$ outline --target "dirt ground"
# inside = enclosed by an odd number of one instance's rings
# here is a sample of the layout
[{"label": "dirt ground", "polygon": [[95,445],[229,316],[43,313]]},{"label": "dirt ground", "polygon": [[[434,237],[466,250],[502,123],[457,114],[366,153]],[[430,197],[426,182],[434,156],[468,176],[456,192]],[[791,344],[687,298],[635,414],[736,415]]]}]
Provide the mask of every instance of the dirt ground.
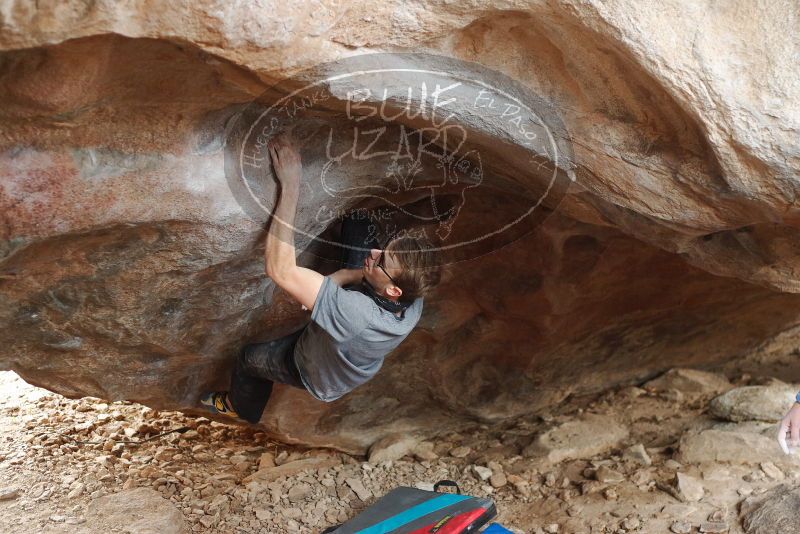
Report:
[{"label": "dirt ground", "polygon": [[[258,428],[225,424],[125,402],[108,403],[94,398],[71,400],[27,384],[10,372],[1,372],[0,387],[0,533],[198,532],[231,533],[316,532],[349,519],[395,486],[407,485],[427,489],[440,478],[458,481],[463,493],[493,498],[499,513],[496,521],[514,532],[534,533],[715,532],[743,533],[741,503],[780,485],[797,486],[800,468],[785,462],[765,422],[745,438],[759,440],[753,451],[735,450],[727,461],[680,462],[681,454],[707,454],[702,445],[680,452],[682,437],[691,431],[701,432],[721,423],[708,413],[709,398],[719,394],[715,381],[670,380],[616,389],[591,398],[569,399],[552,413],[492,426],[480,425],[459,434],[447,434],[423,442],[409,437],[376,452],[372,462],[331,451],[303,449],[270,441]],[[754,384],[781,384],[746,374],[732,379],[731,388]],[[119,492],[132,511],[115,512],[105,497]],[[190,430],[159,436],[142,443],[131,443],[186,426]],[[137,487],[151,490],[132,493]]]}]

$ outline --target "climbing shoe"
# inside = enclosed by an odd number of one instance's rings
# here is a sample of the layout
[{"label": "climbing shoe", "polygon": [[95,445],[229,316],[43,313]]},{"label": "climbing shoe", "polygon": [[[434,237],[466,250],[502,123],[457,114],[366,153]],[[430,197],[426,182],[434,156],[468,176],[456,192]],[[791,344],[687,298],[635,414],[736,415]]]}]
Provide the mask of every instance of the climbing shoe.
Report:
[{"label": "climbing shoe", "polygon": [[240,418],[230,405],[228,398],[227,392],[210,392],[200,399],[201,404],[206,407],[209,411],[230,417],[236,419]]}]

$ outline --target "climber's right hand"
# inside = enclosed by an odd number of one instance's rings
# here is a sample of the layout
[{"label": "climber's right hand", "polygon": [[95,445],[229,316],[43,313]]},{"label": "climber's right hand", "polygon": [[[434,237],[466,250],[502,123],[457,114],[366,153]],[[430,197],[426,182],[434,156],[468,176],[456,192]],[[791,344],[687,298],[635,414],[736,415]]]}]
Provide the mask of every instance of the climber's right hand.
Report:
[{"label": "climber's right hand", "polygon": [[279,134],[269,140],[267,144],[276,176],[283,186],[296,187],[299,185],[302,174],[302,167],[301,158],[298,150],[286,134]]},{"label": "climber's right hand", "polygon": [[[781,421],[779,426],[778,437],[778,441],[784,453],[789,454],[793,452],[789,447],[795,448],[800,446],[800,403],[795,402],[791,408]],[[787,447],[787,435],[789,439]]]}]

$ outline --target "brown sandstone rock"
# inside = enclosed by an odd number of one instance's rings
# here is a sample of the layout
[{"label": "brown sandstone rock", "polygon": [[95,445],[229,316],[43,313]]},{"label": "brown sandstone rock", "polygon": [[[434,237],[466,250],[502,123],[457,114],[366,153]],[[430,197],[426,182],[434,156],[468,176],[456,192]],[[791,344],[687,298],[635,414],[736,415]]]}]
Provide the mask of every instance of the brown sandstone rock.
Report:
[{"label": "brown sandstone rock", "polygon": [[747,534],[765,534],[779,532],[800,532],[800,518],[797,513],[800,502],[800,488],[781,485],[762,494],[745,499],[740,506],[740,512],[742,516],[742,523]]},{"label": "brown sandstone rock", "polygon": [[[227,387],[230,368],[243,343],[283,334],[308,317],[263,275],[263,221],[247,217],[227,184],[223,151],[227,121],[274,81],[321,62],[368,50],[421,49],[474,62],[509,75],[553,105],[573,142],[576,181],[545,223],[496,252],[453,266],[438,291],[425,302],[425,318],[372,382],[333,404],[323,404],[296,390],[278,388],[261,424],[284,440],[362,452],[390,433],[434,433],[458,427],[467,419],[499,420],[542,410],[570,395],[638,381],[675,366],[710,367],[752,350],[799,322],[800,302],[798,179],[800,93],[790,65],[798,53],[790,18],[770,6],[741,1],[723,7],[670,0],[651,7],[631,0],[548,3],[522,0],[508,5],[443,3],[359,2],[280,6],[255,23],[248,3],[220,7],[206,2],[171,2],[157,18],[109,0],[90,3],[67,1],[32,7],[20,1],[8,12],[0,38],[3,114],[0,144],[0,368],[15,370],[30,382],[67,395],[133,400],[158,408],[194,410],[203,391]],[[463,113],[459,118],[488,153],[484,160],[490,191],[466,206],[459,219],[472,228],[495,224],[514,203],[542,186],[505,134],[485,116]],[[332,230],[315,219],[321,193],[313,190],[301,200],[297,225],[312,236]],[[304,238],[297,239],[303,265],[327,270]],[[303,161],[310,169],[321,166],[320,152],[309,146]],[[354,168],[344,168],[336,176],[355,181]],[[781,342],[792,347],[796,332]]]},{"label": "brown sandstone rock", "polygon": [[778,384],[770,386],[745,386],[733,389],[713,399],[709,405],[709,413],[721,419],[735,422],[746,421],[756,421],[775,422],[780,420],[791,407],[795,399],[797,388],[787,384]]},{"label": "brown sandstone rock", "polygon": [[775,426],[765,424],[760,427],[743,424],[727,426],[721,425],[701,430],[690,430],[683,434],[679,443],[678,460],[687,463],[705,463],[728,462],[736,464],[756,464],[769,461],[779,465],[797,467],[800,463],[798,456],[784,454],[777,443]]}]

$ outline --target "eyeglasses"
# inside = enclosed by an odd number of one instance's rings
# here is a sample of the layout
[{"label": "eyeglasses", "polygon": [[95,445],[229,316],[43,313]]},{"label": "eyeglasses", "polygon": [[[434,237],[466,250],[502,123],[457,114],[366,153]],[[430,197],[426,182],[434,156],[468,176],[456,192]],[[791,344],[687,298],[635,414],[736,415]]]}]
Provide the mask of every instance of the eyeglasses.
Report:
[{"label": "eyeglasses", "polygon": [[383,247],[376,263],[376,264],[384,273],[394,285],[399,287],[398,283],[391,277],[385,269],[385,264],[384,262],[385,258],[384,254],[386,249],[393,239],[391,236]]}]

